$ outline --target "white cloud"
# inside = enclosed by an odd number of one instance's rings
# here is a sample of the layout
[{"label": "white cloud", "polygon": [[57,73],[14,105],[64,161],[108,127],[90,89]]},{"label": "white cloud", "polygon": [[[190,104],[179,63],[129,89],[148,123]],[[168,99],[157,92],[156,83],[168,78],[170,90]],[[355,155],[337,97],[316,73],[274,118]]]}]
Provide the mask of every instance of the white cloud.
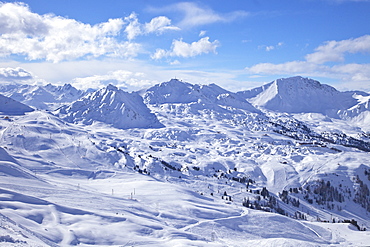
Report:
[{"label": "white cloud", "polygon": [[205,37],[196,42],[192,42],[191,44],[184,42],[181,40],[174,40],[172,49],[171,56],[186,57],[192,57],[205,53],[209,53],[211,52],[216,53],[216,49],[219,45],[219,42],[216,40],[212,42],[209,41],[209,37]]},{"label": "white cloud", "polygon": [[22,68],[19,67],[15,68],[7,67],[5,68],[0,68],[0,81],[9,83],[10,82],[15,82],[19,83],[28,82],[34,79],[34,77],[31,73],[27,71]]},{"label": "white cloud", "polygon": [[336,65],[331,68],[332,73],[337,73],[340,75],[342,75],[342,79],[345,81],[360,81],[367,82],[369,86],[370,84],[370,64],[346,64],[342,65]]},{"label": "white cloud", "polygon": [[136,13],[132,13],[131,15],[125,18],[125,21],[129,23],[126,27],[125,30],[128,39],[131,40],[135,38],[140,35],[143,35],[153,33],[160,34],[166,31],[170,30],[177,31],[181,29],[179,28],[171,25],[171,20],[168,18],[164,16],[155,17],[148,23],[143,24],[139,23],[138,17],[137,17]]},{"label": "white cloud", "polygon": [[[38,61],[31,63],[12,61],[4,62],[0,61],[0,67],[20,67],[29,72],[35,77],[44,79],[48,83],[52,83],[56,85],[62,85],[65,83],[71,83],[72,85],[81,89],[92,88],[100,88],[106,85],[106,83],[111,83],[127,91],[135,91],[161,82],[168,81],[172,78],[178,78],[186,82],[204,84],[215,83],[229,90],[236,91],[252,87],[246,82],[235,79],[246,72],[242,70],[224,70],[216,69],[212,71],[191,70],[182,68],[178,66],[167,66],[151,65],[145,61],[135,60],[124,60],[116,58],[103,59],[64,61],[57,64],[44,61]],[[255,85],[261,85],[261,82]]]},{"label": "white cloud", "polygon": [[270,51],[276,48],[273,46],[266,46],[265,50],[266,48],[266,51]]},{"label": "white cloud", "polygon": [[315,49],[316,52],[306,55],[306,60],[313,63],[322,64],[328,62],[337,62],[344,61],[344,55],[347,53],[353,53],[370,52],[370,35],[365,35],[354,39],[350,39],[339,41],[329,41]]},{"label": "white cloud", "polygon": [[19,67],[17,68],[13,68],[7,67],[9,68],[0,68],[0,78],[5,79],[32,79],[33,77],[31,73]]},{"label": "white cloud", "polygon": [[[267,63],[263,63],[257,64],[246,69],[248,73],[260,75],[278,75],[289,76],[296,75],[309,76],[309,77],[313,76],[329,78],[336,79],[343,82],[361,82],[365,83],[369,85],[370,79],[370,64],[346,64],[329,66],[325,65],[312,63],[305,61],[291,61],[285,63],[277,64]],[[366,87],[369,89],[369,86]]]},{"label": "white cloud", "polygon": [[180,61],[176,60],[173,61],[169,63],[172,65],[177,65],[181,64]]},{"label": "white cloud", "polygon": [[270,46],[262,45],[257,48],[261,49],[264,49],[269,52],[270,51],[271,51],[283,45],[283,42],[279,42],[278,44],[274,46],[275,45],[268,45]]},{"label": "white cloud", "polygon": [[[101,23],[94,25],[85,24],[75,20],[49,14],[41,15],[32,12],[26,4],[22,3],[0,3],[0,56],[4,57],[15,54],[23,56],[29,60],[45,60],[55,62],[84,58],[94,58],[103,56],[130,59],[137,56],[142,50],[142,45],[131,41],[137,36],[152,33],[160,34],[168,30],[179,30],[179,28],[171,25],[171,20],[163,16],[153,18],[149,23],[140,24],[135,13],[125,18],[110,19],[106,22]],[[128,40],[122,42],[121,31],[126,31]]]},{"label": "white cloud", "polygon": [[151,81],[143,78],[145,73],[139,72],[133,72],[125,70],[114,70],[116,71],[111,71],[106,74],[83,77],[73,79],[73,86],[84,89],[93,88],[99,88],[109,84],[113,84],[123,89],[133,88],[139,88],[151,85]]},{"label": "white cloud", "polygon": [[183,16],[182,20],[177,24],[181,27],[191,27],[203,25],[210,24],[218,22],[231,22],[235,20],[249,15],[249,13],[245,11],[236,11],[224,14],[218,13],[206,6],[201,6],[193,2],[179,2],[181,3],[176,3],[163,8],[151,8],[152,11],[158,12],[162,11],[171,12],[175,11],[176,12],[182,12]]},{"label": "white cloud", "polygon": [[124,20],[129,23],[126,27],[125,30],[125,31],[127,34],[127,38],[130,40],[134,39],[134,38],[142,33],[141,29],[141,25],[138,20],[137,16],[135,13],[131,13],[130,16],[126,17],[125,18]]},{"label": "white cloud", "polygon": [[120,42],[116,39],[125,22],[121,19],[111,19],[107,22],[94,25],[84,24],[75,20],[51,15],[40,15],[31,12],[27,5],[20,3],[0,3],[0,28],[1,32],[0,41],[0,56],[5,56],[13,54],[22,55],[31,60],[45,59],[53,62],[90,56],[95,57],[103,56],[124,57],[132,57],[136,56],[140,49],[140,45],[135,43],[127,42]]},{"label": "white cloud", "polygon": [[280,63],[282,64],[263,63],[257,64],[249,68],[246,68],[248,72],[258,74],[293,74],[305,72],[306,73],[311,73],[320,68],[319,67],[319,66],[315,64],[306,62],[307,61],[290,61],[292,62]]},{"label": "white cloud", "polygon": [[20,3],[16,4],[8,3],[0,3],[0,33],[3,35],[12,34],[15,30],[19,33],[32,36],[37,35],[46,35],[50,28],[47,23],[44,22],[44,18],[37,14],[30,12],[26,4]]},{"label": "white cloud", "polygon": [[206,35],[207,31],[203,30],[201,32],[200,30],[199,37],[204,37]]},{"label": "white cloud", "polygon": [[[40,78],[34,74],[27,70],[21,67],[0,67],[0,83],[9,84],[9,83],[26,84],[38,84],[43,85],[47,83],[45,80]],[[11,65],[10,62],[8,65],[12,66]]]},{"label": "white cloud", "polygon": [[171,20],[168,18],[164,16],[160,16],[152,19],[149,23],[145,23],[144,27],[145,33],[158,33],[160,34],[164,32],[164,31],[171,30],[177,31],[181,29],[179,28],[171,25]]},{"label": "white cloud", "polygon": [[[302,61],[291,61],[279,64],[267,63],[261,63],[245,68],[248,73],[260,75],[272,75],[289,76],[293,75],[314,76],[335,79],[346,83],[347,86],[350,81],[354,85],[370,85],[370,64],[359,64],[353,63],[349,64],[345,64],[345,54],[350,53],[363,53],[370,52],[370,35],[366,35],[358,38],[339,41],[332,41],[326,42],[322,45],[316,48],[314,53],[308,54],[305,57],[306,59]],[[369,90],[369,86],[366,87],[362,86],[357,89],[365,89]],[[334,64],[324,64],[328,62],[334,62]],[[335,64],[335,62],[342,62],[339,64]]]},{"label": "white cloud", "polygon": [[167,51],[162,49],[157,49],[155,53],[152,55],[152,59],[160,59],[164,57],[192,57],[211,52],[216,53],[216,48],[220,45],[218,41],[216,40],[212,42],[209,41],[209,37],[205,37],[203,38],[202,38],[198,41],[190,43],[185,43],[187,42],[182,41],[182,39],[178,40],[173,40],[171,50]]},{"label": "white cloud", "polygon": [[164,57],[169,56],[170,52],[167,51],[163,49],[158,48],[155,53],[151,55],[151,58],[155,60],[158,60]]}]

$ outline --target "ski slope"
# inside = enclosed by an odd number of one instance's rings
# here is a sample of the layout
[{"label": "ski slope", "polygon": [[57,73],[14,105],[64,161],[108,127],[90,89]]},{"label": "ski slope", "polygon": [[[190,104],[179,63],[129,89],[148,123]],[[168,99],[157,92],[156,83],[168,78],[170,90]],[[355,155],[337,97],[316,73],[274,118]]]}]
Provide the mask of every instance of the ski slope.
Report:
[{"label": "ski slope", "polygon": [[[321,112],[289,112],[269,111],[239,94],[229,92],[215,85],[202,86],[174,80],[133,94],[124,93],[112,86],[89,94],[54,112],[37,110],[20,115],[0,113],[0,245],[13,246],[257,246],[366,246],[370,238],[369,231],[359,231],[354,224],[341,222],[352,219],[361,228],[370,229],[370,213],[366,208],[366,190],[370,185],[366,130],[362,129],[355,117],[349,119],[333,118]],[[116,122],[104,118],[104,108],[111,109],[120,121]],[[129,109],[135,109],[137,122],[125,113]],[[263,206],[274,199],[279,207]],[[269,191],[268,197],[262,195],[263,187]],[[87,110],[95,114],[80,115]],[[158,126],[144,125],[157,122]],[[178,100],[183,92],[187,96]],[[332,194],[335,199],[325,198]],[[84,123],[84,115],[89,121]]]}]

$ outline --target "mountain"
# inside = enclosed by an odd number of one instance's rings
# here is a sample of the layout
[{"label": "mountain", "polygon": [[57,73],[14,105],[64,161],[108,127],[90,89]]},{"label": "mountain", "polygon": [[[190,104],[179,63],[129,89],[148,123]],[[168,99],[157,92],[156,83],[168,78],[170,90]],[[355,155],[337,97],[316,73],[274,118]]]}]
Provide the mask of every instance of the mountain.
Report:
[{"label": "mountain", "polygon": [[28,106],[21,103],[15,100],[8,97],[4,96],[0,94],[0,113],[4,114],[17,115],[21,115],[27,113],[25,112],[30,112],[34,110]]},{"label": "mountain", "polygon": [[[27,114],[0,118],[0,245],[17,246],[224,246],[368,246],[370,223],[370,176],[369,155],[370,151],[369,112],[366,108],[367,95],[361,92],[340,92],[307,79],[300,87],[286,88],[275,82],[276,95],[293,95],[295,90],[303,95],[304,87],[310,99],[322,99],[324,95],[348,99],[343,109],[348,110],[360,103],[363,111],[354,117],[340,118],[313,112],[305,105],[307,112],[292,113],[270,110],[256,104],[262,111],[257,110],[247,100],[268,95],[274,82],[249,91],[234,94],[215,85],[195,85],[177,80],[162,83],[138,92],[128,93],[111,86],[89,93],[55,111],[36,110]],[[333,106],[327,107],[324,100],[320,109],[330,110]],[[45,90],[53,96],[50,84]],[[299,98],[296,103],[303,109]]]},{"label": "mountain", "polygon": [[360,94],[354,94],[353,97],[354,98],[357,100],[357,104],[349,108],[344,110],[340,110],[337,114],[343,118],[352,118],[357,116],[364,112],[369,111],[370,111],[370,95]]},{"label": "mountain", "polygon": [[214,84],[206,85],[192,84],[181,81],[177,79],[173,79],[154,86],[139,92],[142,96],[145,103],[153,105],[156,104],[180,104],[190,106],[192,113],[198,113],[199,110],[209,109],[218,112],[233,112],[232,109],[244,110],[249,112],[256,113],[260,112],[247,101],[236,94],[226,90]]},{"label": "mountain", "polygon": [[82,96],[84,95],[84,91],[80,90],[77,89],[70,84],[65,84],[61,86],[55,86],[51,84],[47,84],[44,88],[53,95],[56,100],[62,102],[71,102],[76,100]]},{"label": "mountain", "polygon": [[359,127],[365,132],[370,133],[370,111],[368,110],[362,112],[356,116],[349,120],[354,126],[358,126]]},{"label": "mountain", "polygon": [[238,93],[238,94],[247,98],[249,102],[258,107],[272,111],[291,113],[321,113],[333,117],[338,117],[337,112],[340,110],[345,110],[350,108],[357,104],[357,100],[354,96],[355,92],[341,92],[328,85],[322,84],[314,79],[299,77],[284,78],[276,80],[261,87]]},{"label": "mountain", "polygon": [[90,125],[96,122],[102,122],[121,129],[136,128],[154,128],[163,127],[154,114],[152,114],[145,104],[139,94],[135,93],[128,93],[123,91],[112,85],[108,85],[107,87],[92,93],[86,95],[69,105],[63,106],[56,111],[56,114],[60,115],[62,118],[69,122],[88,124]]},{"label": "mountain", "polygon": [[85,93],[81,90],[78,90],[69,84],[66,84],[62,86],[55,86],[51,84],[44,86],[35,85],[19,84],[14,83],[10,84],[6,84],[0,85],[0,92],[6,96],[14,99],[27,105],[29,105],[39,109],[53,110],[57,108],[66,103],[70,103],[76,100],[81,97]]}]

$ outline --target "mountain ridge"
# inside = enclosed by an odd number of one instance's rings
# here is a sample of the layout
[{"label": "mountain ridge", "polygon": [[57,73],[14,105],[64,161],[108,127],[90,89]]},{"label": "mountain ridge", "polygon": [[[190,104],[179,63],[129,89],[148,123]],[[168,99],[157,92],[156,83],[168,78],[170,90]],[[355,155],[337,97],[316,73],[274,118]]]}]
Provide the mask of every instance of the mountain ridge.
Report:
[{"label": "mountain ridge", "polygon": [[54,110],[64,104],[72,102],[83,96],[84,92],[75,88],[70,84],[65,84],[62,86],[55,86],[50,83],[44,86],[36,85],[19,84],[15,83],[9,84],[0,84],[0,93],[6,96],[14,99],[20,102],[33,107],[40,109],[50,110]]},{"label": "mountain ridge", "polygon": [[204,85],[187,83],[176,79],[171,79],[170,81],[155,85],[152,87],[138,91],[143,98],[145,103],[150,104],[188,104],[193,108],[193,112],[208,108],[217,111],[223,112],[228,107],[240,109],[255,113],[260,113],[260,111],[254,107],[248,102],[243,99],[236,94],[226,90],[215,84]]},{"label": "mountain ridge", "polygon": [[105,88],[99,90],[88,94],[68,105],[60,107],[55,113],[68,122],[80,122],[86,124],[92,124],[96,121],[107,123],[115,127],[124,129],[129,128],[157,128],[163,126],[144,104],[140,95],[134,92],[130,93],[125,92],[110,84]]},{"label": "mountain ridge", "polygon": [[[338,111],[349,109],[358,103],[357,99],[354,98],[355,92],[343,92],[337,91],[334,87],[324,84],[312,79],[296,76],[298,77],[281,78],[257,88],[250,90],[238,92],[238,94],[243,95],[249,102],[258,107],[268,110],[291,113],[320,113],[332,117],[338,117]],[[367,95],[364,91],[362,95]]]},{"label": "mountain ridge", "polygon": [[[358,92],[353,104],[365,104],[360,114],[352,118],[332,118],[320,113],[290,113],[254,108],[245,96],[227,91],[216,85],[195,85],[177,80],[160,84],[141,92],[128,93],[112,85],[90,93],[53,111],[38,110],[22,115],[0,115],[0,175],[1,179],[0,208],[0,241],[23,246],[95,245],[214,246],[296,245],[307,246],[360,246],[367,243],[370,218],[370,169],[368,162],[370,147],[370,132],[365,132],[370,111],[366,110],[367,95]],[[279,84],[270,84],[249,94],[263,102],[262,95],[268,101],[277,96]],[[352,91],[344,96],[352,97]],[[313,87],[322,88],[314,82]],[[271,91],[263,95],[270,87]]]}]

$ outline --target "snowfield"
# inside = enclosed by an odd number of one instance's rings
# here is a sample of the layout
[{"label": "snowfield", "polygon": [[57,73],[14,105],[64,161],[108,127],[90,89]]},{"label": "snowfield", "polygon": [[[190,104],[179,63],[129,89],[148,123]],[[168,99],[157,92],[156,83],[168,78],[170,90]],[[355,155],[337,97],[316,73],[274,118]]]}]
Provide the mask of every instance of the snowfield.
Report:
[{"label": "snowfield", "polygon": [[[370,170],[369,159],[370,145],[368,95],[362,92],[340,92],[333,88],[308,78],[294,77],[279,80],[249,91],[233,93],[214,85],[198,85],[172,80],[138,92],[127,93],[111,85],[103,89],[90,93],[80,92],[70,86],[39,88],[54,96],[45,98],[44,108],[40,96],[32,109],[23,104],[35,96],[35,88],[25,90],[19,85],[5,86],[22,101],[21,103],[1,95],[0,116],[0,246],[252,246],[367,246],[370,242]],[[316,104],[307,104],[311,99]]]}]

